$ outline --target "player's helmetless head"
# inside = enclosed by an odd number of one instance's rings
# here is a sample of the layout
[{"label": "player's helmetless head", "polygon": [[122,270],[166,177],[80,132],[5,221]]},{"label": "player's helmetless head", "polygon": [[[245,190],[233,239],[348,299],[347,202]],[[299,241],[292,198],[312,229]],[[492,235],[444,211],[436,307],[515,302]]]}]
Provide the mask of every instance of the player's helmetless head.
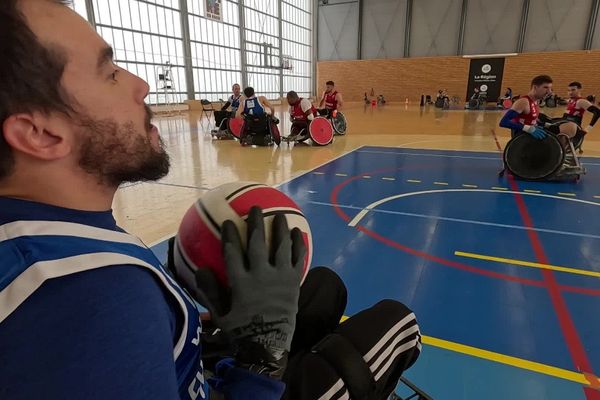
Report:
[{"label": "player's helmetless head", "polygon": [[155,180],[167,174],[169,167],[169,158],[164,150],[157,130],[151,123],[151,112],[144,102],[150,88],[145,81],[114,64],[112,48],[101,38],[83,18],[66,6],[67,1],[51,0],[7,0],[0,15],[1,51],[5,58],[0,66],[0,74],[12,85],[4,88],[5,94],[0,102],[0,114],[4,142],[0,140],[0,145],[8,148],[0,151],[4,157],[7,151],[15,169],[32,166],[60,166],[66,169],[77,169],[106,185],[115,187],[124,181]]},{"label": "player's helmetless head", "polygon": [[579,82],[571,82],[568,86],[568,94],[570,98],[575,98],[580,97],[582,86],[583,85]]},{"label": "player's helmetless head", "polygon": [[547,75],[541,75],[534,77],[531,83],[531,87],[533,95],[536,99],[542,99],[548,95],[552,93],[552,83],[553,81],[551,77]]},{"label": "player's helmetless head", "polygon": [[290,105],[294,105],[299,101],[299,97],[297,93],[294,91],[289,91],[286,96],[288,104]]},{"label": "player's helmetless head", "polygon": [[241,88],[239,84],[238,85],[237,83],[232,86],[232,91],[235,96],[239,96],[241,92]]}]

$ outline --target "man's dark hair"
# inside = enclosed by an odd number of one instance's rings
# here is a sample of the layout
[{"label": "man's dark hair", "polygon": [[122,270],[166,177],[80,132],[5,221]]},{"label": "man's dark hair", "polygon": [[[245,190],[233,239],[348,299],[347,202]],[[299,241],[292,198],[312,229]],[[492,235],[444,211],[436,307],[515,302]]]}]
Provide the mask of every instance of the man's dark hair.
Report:
[{"label": "man's dark hair", "polygon": [[255,93],[254,88],[250,87],[246,87],[243,92],[246,97],[252,97]]},{"label": "man's dark hair", "polygon": [[547,75],[539,75],[532,79],[531,86],[540,86],[544,84],[551,83],[553,83],[553,81],[551,77]]},{"label": "man's dark hair", "polygon": [[[19,9],[18,0],[5,0],[0,8],[0,51],[1,58],[0,67],[0,77],[2,77],[2,90],[0,90],[0,128],[1,128],[8,117],[17,113],[31,113],[36,111],[45,113],[56,112],[68,113],[71,109],[67,100],[67,95],[60,83],[66,63],[66,55],[58,48],[48,48],[43,45],[28,26],[25,17]],[[4,137],[4,132],[0,129],[0,180],[4,179],[11,173],[14,166],[14,157],[11,149]],[[49,0],[59,4],[67,5],[71,2],[64,0]]]},{"label": "man's dark hair", "polygon": [[582,89],[582,84],[580,82],[576,81],[575,82],[571,82],[568,86],[569,87],[577,87],[578,89]]},{"label": "man's dark hair", "polygon": [[286,96],[288,98],[293,99],[297,99],[298,97],[298,96],[297,92],[293,91],[289,91]]},{"label": "man's dark hair", "polygon": [[331,81],[327,81],[326,84],[327,85],[335,86],[333,81],[329,80]]}]

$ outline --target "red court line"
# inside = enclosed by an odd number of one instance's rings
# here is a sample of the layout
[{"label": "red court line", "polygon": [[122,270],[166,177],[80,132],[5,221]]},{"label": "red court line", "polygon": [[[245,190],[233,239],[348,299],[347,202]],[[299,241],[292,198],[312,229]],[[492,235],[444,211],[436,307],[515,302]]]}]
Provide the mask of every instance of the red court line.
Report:
[{"label": "red court line", "polygon": [[600,289],[595,289],[579,287],[576,287],[564,285],[559,285],[559,289],[562,291],[567,292],[571,292],[585,295],[596,296],[600,296]]},{"label": "red court line", "polygon": [[[529,279],[487,270],[451,260],[445,259],[401,244],[385,237],[358,224],[354,229],[356,229],[389,246],[408,253],[415,256],[420,257],[439,264],[492,278],[515,282],[531,286],[545,288],[546,285],[544,281]],[[330,203],[334,206],[334,210],[343,221],[348,222],[352,219],[339,207],[338,196],[341,190],[353,181],[362,180],[362,175],[376,175],[386,172],[410,169],[403,166],[403,168],[384,169],[362,173],[356,176],[350,177],[335,186],[330,195]],[[566,291],[582,294],[600,296],[600,290],[575,287],[565,285],[561,285],[559,288]],[[410,170],[422,168],[421,166],[411,166]]]},{"label": "red court line", "polygon": [[[572,359],[577,370],[585,374],[594,376],[592,368],[566,304],[561,294],[559,286],[556,281],[553,271],[545,269],[541,271],[544,283],[549,293],[554,308],[559,321],[559,324]],[[514,197],[525,228],[534,228],[531,217],[528,211],[523,197],[519,192],[518,185],[513,177],[509,174],[508,179]],[[549,265],[549,261],[545,253],[541,242],[536,231],[529,229],[527,233],[538,262]],[[587,400],[600,400],[600,392],[590,388],[583,388]]]}]

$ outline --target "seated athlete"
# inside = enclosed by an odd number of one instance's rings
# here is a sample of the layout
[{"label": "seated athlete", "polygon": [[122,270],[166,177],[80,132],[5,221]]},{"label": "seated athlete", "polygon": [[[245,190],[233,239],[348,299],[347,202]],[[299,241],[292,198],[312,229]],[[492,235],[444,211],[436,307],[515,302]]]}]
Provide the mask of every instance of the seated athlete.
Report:
[{"label": "seated athlete", "polygon": [[257,96],[255,93],[254,88],[248,87],[243,90],[244,95],[240,100],[240,105],[236,112],[236,117],[251,116],[259,116],[264,114],[268,115],[272,115],[274,109],[266,97],[262,96]]},{"label": "seated athlete", "polygon": [[512,91],[513,90],[509,87],[508,86],[503,96],[498,99],[497,104],[499,106],[501,106],[504,100],[511,100],[513,96]]},{"label": "seated athlete", "polygon": [[544,139],[549,132],[556,135],[561,134],[558,138],[566,152],[566,160],[571,165],[573,156],[569,150],[569,144],[564,135],[571,140],[577,133],[577,125],[572,122],[568,122],[559,126],[555,125],[548,126],[546,132],[542,122],[538,119],[540,114],[538,101],[544,98],[551,92],[552,86],[552,77],[545,75],[535,76],[531,83],[531,88],[527,95],[521,97],[513,103],[512,107],[505,113],[499,124],[500,127],[511,129],[511,136],[514,137],[526,133],[531,135],[535,138],[540,140]]},{"label": "seated athlete", "polygon": [[227,129],[227,123],[226,121],[230,118],[234,118],[239,107],[241,95],[241,89],[239,84],[235,83],[232,87],[232,94],[224,104],[221,109],[214,112],[215,116],[215,123],[218,129],[213,130],[213,133]]},{"label": "seated athlete", "polygon": [[235,83],[232,87],[232,94],[227,101],[223,106],[221,110],[224,111],[231,111],[234,117],[238,109],[240,104],[241,94],[241,88],[239,84]]},{"label": "seated athlete", "polygon": [[304,130],[304,131],[308,137],[307,130],[310,123],[317,115],[317,111],[308,99],[300,98],[294,90],[287,93],[287,101],[290,107],[289,111],[290,115],[290,119],[292,123],[290,136],[295,136]]},{"label": "seated athlete", "polygon": [[586,134],[590,132],[595,124],[600,118],[600,109],[585,98],[581,96],[582,83],[578,82],[573,82],[568,85],[569,102],[568,102],[566,111],[563,115],[563,118],[574,122],[580,126],[582,126],[582,122],[583,116],[586,110],[592,113],[593,115],[592,119],[585,130]]},{"label": "seated athlete", "polygon": [[343,102],[342,95],[335,89],[335,85],[333,81],[327,81],[326,84],[326,89],[323,94],[318,106],[319,107],[318,114],[325,116],[335,116],[334,114],[342,108]]},{"label": "seated athlete", "polygon": [[270,135],[270,124],[280,122],[272,115],[274,109],[270,102],[263,96],[257,96],[252,86],[244,89],[244,95],[240,100],[240,105],[236,113],[236,117],[243,117],[246,121],[242,134],[242,144],[263,145],[270,145],[272,142],[267,135]]}]

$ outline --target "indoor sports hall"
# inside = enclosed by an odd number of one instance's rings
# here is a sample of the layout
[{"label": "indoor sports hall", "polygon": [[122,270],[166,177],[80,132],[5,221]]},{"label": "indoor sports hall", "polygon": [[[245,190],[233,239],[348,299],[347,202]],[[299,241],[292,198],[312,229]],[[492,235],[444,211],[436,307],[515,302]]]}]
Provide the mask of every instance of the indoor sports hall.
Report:
[{"label": "indoor sports hall", "polygon": [[[255,182],[274,186],[292,198],[309,221],[312,237],[312,267],[325,266],[338,273],[349,291],[343,320],[384,299],[395,299],[415,312],[423,345],[416,363],[406,370],[391,399],[480,400],[530,399],[551,400],[600,400],[600,128],[594,128],[600,93],[600,0],[75,0],[73,7],[114,50],[114,64],[144,79],[150,87],[146,101],[155,113],[153,121],[172,160],[169,175],[157,181],[124,183],[118,189],[111,208],[120,227],[141,239],[165,263],[169,240],[177,233],[182,217],[200,196],[227,182]],[[230,108],[241,95],[241,108],[246,107],[248,86],[271,117],[257,128]],[[531,83],[538,76],[550,76],[551,82]],[[301,128],[297,123],[302,114],[312,117]],[[512,133],[505,120],[521,127]],[[315,112],[300,107],[306,99]],[[545,132],[543,140],[532,136],[539,130]],[[353,398],[348,394],[320,399]],[[563,132],[572,123],[574,136]]]}]

